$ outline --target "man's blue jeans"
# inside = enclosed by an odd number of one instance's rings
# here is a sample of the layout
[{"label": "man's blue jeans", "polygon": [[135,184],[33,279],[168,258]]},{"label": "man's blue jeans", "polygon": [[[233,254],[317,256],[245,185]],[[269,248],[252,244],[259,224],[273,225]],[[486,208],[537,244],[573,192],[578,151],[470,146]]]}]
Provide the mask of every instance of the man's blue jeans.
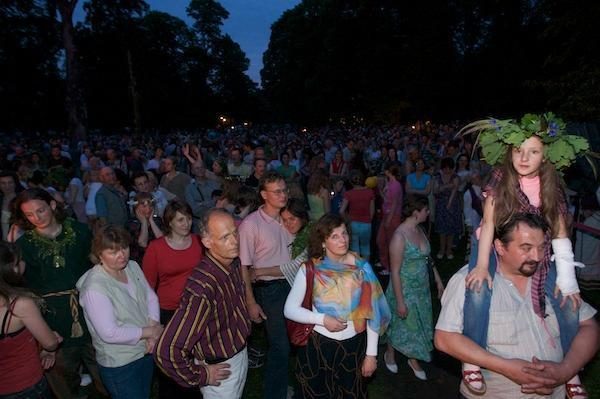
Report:
[{"label": "man's blue jeans", "polygon": [[[487,336],[489,321],[489,312],[491,300],[491,292],[485,282],[479,292],[467,289],[465,290],[464,321],[463,334],[475,342],[483,348],[487,347]],[[569,300],[561,309],[562,294],[554,298],[554,292],[556,277],[556,269],[553,261],[550,263],[548,275],[545,284],[546,295],[549,300],[556,315],[560,331],[561,345],[564,353],[567,353],[578,330],[579,326],[579,321],[578,310],[573,311],[572,305]],[[475,267],[477,259],[478,249],[478,241],[472,237],[471,252],[469,262],[469,272]],[[494,250],[491,251],[489,262],[489,273],[494,279],[496,268],[496,255]]]},{"label": "man's blue jeans", "polygon": [[105,367],[98,365],[102,380],[112,399],[150,398],[150,394],[154,364],[153,359],[151,355],[146,355],[142,358],[120,367]]},{"label": "man's blue jeans", "polygon": [[257,302],[262,308],[268,319],[264,320],[269,348],[267,354],[264,383],[264,393],[263,397],[266,399],[286,399],[288,386],[288,370],[290,346],[283,310],[290,288],[286,280],[284,279],[273,282],[260,283],[255,286],[255,294]]},{"label": "man's blue jeans", "polygon": [[370,254],[371,228],[371,224],[367,223],[352,221],[351,224],[351,250],[360,254],[361,257],[369,261]]}]

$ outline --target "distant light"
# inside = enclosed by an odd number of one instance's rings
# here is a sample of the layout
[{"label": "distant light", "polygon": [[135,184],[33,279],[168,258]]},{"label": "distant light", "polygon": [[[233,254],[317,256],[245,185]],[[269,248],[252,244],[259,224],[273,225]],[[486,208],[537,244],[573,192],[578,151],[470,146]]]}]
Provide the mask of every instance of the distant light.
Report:
[{"label": "distant light", "polygon": [[304,128],[303,127],[302,132],[306,133],[308,131],[306,130],[308,129]]},{"label": "distant light", "polygon": [[234,130],[235,128],[235,126],[231,126],[231,130]]},{"label": "distant light", "polygon": [[244,126],[248,126],[248,122],[244,122],[243,124]]},{"label": "distant light", "polygon": [[411,128],[414,129],[416,128],[415,125],[412,125]]}]

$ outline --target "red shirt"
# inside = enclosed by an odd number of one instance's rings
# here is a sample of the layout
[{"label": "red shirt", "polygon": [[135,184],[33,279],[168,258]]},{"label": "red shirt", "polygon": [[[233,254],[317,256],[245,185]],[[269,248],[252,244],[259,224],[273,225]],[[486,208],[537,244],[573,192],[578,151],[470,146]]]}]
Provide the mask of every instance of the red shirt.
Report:
[{"label": "red shirt", "polygon": [[344,193],[344,197],[348,202],[348,212],[350,220],[356,222],[371,223],[370,204],[374,199],[374,194],[373,189],[365,188],[363,189],[353,189]]},{"label": "red shirt", "polygon": [[144,274],[150,285],[156,292],[159,299],[160,308],[166,310],[174,310],[178,307],[183,289],[186,282],[193,269],[200,263],[203,255],[203,250],[199,239],[195,234],[191,234],[192,244],[188,248],[181,250],[177,250],[170,247],[166,241],[166,237],[162,237],[151,241],[147,248],[142,262]]},{"label": "red shirt", "polygon": [[39,354],[38,343],[28,329],[24,327],[13,333],[4,333],[9,327],[14,300],[7,311],[2,321],[2,331],[0,331],[0,395],[6,395],[16,393],[26,389],[36,384],[42,379],[43,373]]}]

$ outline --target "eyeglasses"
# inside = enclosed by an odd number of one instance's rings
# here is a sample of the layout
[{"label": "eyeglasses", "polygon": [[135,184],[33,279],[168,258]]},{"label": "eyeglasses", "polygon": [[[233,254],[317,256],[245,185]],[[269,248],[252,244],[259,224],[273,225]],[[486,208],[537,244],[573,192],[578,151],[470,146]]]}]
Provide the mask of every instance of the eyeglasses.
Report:
[{"label": "eyeglasses", "polygon": [[290,192],[289,191],[288,189],[279,189],[275,190],[263,190],[270,193],[272,193],[278,196],[282,195],[286,195]]}]

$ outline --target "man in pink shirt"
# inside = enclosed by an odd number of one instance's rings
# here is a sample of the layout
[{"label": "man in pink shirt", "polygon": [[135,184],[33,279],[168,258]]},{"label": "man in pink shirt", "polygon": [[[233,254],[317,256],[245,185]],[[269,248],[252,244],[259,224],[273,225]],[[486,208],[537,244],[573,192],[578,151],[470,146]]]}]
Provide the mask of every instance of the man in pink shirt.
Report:
[{"label": "man in pink shirt", "polygon": [[284,305],[290,288],[284,278],[265,277],[255,282],[253,290],[248,271],[248,267],[261,268],[284,264],[291,261],[290,246],[293,238],[281,223],[280,210],[287,204],[288,192],[284,178],[276,172],[266,172],[259,181],[259,191],[264,203],[259,209],[246,217],[239,227],[240,243],[240,256],[244,281],[246,285],[246,300],[249,313],[253,322],[261,322],[265,320],[269,345],[265,375],[264,399],[283,399],[287,398],[288,380],[288,361],[290,348],[283,311]]}]

